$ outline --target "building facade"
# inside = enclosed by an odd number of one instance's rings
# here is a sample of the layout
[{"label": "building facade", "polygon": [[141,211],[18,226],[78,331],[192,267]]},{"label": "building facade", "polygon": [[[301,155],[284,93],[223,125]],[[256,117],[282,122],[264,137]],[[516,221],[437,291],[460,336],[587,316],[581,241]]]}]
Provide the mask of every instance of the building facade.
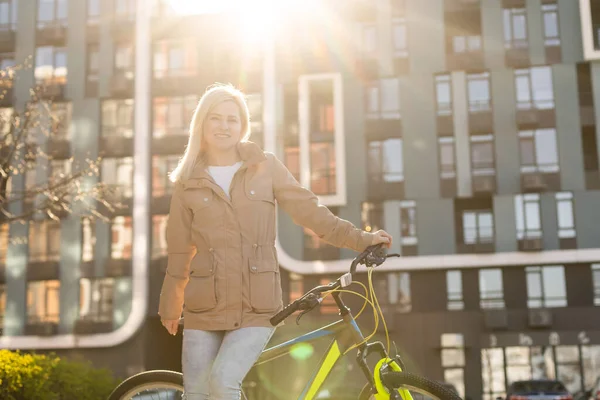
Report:
[{"label": "building facade", "polygon": [[[438,380],[451,382],[471,399],[496,399],[514,379],[557,376],[573,391],[589,387],[600,374],[600,216],[599,136],[596,119],[600,112],[599,2],[592,0],[325,0],[278,13],[267,40],[254,41],[231,14],[180,15],[170,12],[167,1],[125,0],[0,0],[0,63],[5,67],[31,58],[32,68],[23,70],[2,107],[24,107],[31,87],[39,84],[52,94],[64,128],[42,145],[54,153],[52,162],[12,181],[12,188],[23,188],[55,171],[69,171],[69,158],[104,157],[98,180],[120,187],[120,198],[127,206],[110,215],[110,222],[74,217],[0,226],[0,313],[3,323],[0,347],[47,350],[86,357],[125,376],[150,368],[179,368],[180,337],[168,337],[155,314],[166,263],[165,230],[172,187],[167,178],[185,148],[188,123],[200,94],[213,82],[231,82],[248,93],[254,141],[278,155],[302,184],[311,189],[335,214],[369,230],[384,229],[394,236],[393,250],[404,255],[374,274],[374,282],[393,341],[412,369]],[[298,227],[280,211],[278,247],[285,302],[347,270],[354,253],[326,245],[311,230]],[[307,319],[310,325],[335,318],[335,310],[327,303]],[[271,384],[259,398],[283,398]],[[30,239],[19,243],[10,239],[21,235]],[[358,373],[346,365],[344,374]]]}]

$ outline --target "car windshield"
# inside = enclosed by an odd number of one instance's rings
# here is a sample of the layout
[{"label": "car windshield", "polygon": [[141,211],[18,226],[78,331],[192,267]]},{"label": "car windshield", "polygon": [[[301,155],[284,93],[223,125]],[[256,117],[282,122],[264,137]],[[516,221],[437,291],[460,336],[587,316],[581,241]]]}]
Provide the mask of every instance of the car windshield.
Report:
[{"label": "car windshield", "polygon": [[513,393],[537,393],[541,392],[545,393],[549,393],[566,392],[566,388],[561,382],[555,381],[524,381],[520,382],[515,382],[513,385]]}]

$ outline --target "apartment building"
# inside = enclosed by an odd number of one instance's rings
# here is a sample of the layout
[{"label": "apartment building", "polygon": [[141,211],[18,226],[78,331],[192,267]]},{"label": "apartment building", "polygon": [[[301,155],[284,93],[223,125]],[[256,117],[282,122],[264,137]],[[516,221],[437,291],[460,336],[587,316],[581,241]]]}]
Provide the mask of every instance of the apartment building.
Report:
[{"label": "apartment building", "polygon": [[[278,31],[257,45],[230,14],[173,14],[169,1],[123,0],[0,0],[0,66],[5,67],[32,57],[32,68],[23,72],[0,107],[24,107],[31,86],[42,84],[63,124],[46,144],[56,155],[50,166],[14,179],[12,187],[23,187],[56,171],[68,171],[70,158],[104,157],[98,180],[118,186],[125,207],[110,215],[110,222],[65,216],[61,222],[34,219],[26,225],[0,225],[0,316],[3,323],[0,347],[48,350],[84,356],[125,376],[148,368],[178,368],[181,339],[167,336],[156,317],[159,290],[166,265],[165,230],[172,187],[167,177],[185,148],[188,123],[199,96],[211,82],[232,82],[248,94],[254,140],[279,156],[302,184],[309,188],[336,214],[368,230],[385,229],[395,237],[392,250],[404,255],[374,274],[374,282],[393,340],[411,368],[440,381],[449,381],[471,399],[496,399],[516,378],[559,377],[573,391],[589,387],[600,374],[600,190],[598,127],[600,86],[599,1],[587,0],[326,0],[276,15]],[[280,212],[278,249],[286,302],[345,271],[355,253],[330,246]],[[309,317],[310,324],[334,319],[336,310],[327,303]],[[277,398],[278,369],[270,368],[271,377],[259,398]],[[344,365],[341,377],[360,373]],[[29,241],[11,241],[22,235]]]}]

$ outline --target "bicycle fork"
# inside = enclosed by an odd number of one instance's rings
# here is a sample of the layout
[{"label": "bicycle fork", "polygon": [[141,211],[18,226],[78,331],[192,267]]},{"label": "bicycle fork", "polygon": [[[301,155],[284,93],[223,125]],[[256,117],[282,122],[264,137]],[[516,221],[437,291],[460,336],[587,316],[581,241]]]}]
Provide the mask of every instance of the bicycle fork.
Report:
[{"label": "bicycle fork", "polygon": [[[389,371],[403,371],[404,365],[399,355],[395,355],[394,359],[389,358],[382,342],[375,342],[361,346],[357,354],[356,360],[371,386],[376,400],[414,400],[408,390],[404,389],[396,389],[387,387],[383,382],[382,375]],[[368,356],[375,352],[379,353],[380,357],[372,372],[369,367],[366,360]]]}]

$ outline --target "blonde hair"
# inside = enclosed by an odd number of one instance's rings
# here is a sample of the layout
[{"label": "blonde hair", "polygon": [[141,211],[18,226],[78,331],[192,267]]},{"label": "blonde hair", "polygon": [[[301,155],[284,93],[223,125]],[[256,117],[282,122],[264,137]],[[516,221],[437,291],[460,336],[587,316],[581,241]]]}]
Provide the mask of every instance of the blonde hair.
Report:
[{"label": "blonde hair", "polygon": [[243,93],[230,84],[218,84],[210,85],[199,101],[191,120],[189,130],[189,137],[187,146],[183,155],[175,169],[170,173],[169,178],[172,182],[188,179],[202,153],[203,125],[207,116],[215,106],[225,101],[234,101],[239,107],[242,126],[242,136],[240,142],[247,142],[251,134],[250,127],[250,117],[248,107]]}]

